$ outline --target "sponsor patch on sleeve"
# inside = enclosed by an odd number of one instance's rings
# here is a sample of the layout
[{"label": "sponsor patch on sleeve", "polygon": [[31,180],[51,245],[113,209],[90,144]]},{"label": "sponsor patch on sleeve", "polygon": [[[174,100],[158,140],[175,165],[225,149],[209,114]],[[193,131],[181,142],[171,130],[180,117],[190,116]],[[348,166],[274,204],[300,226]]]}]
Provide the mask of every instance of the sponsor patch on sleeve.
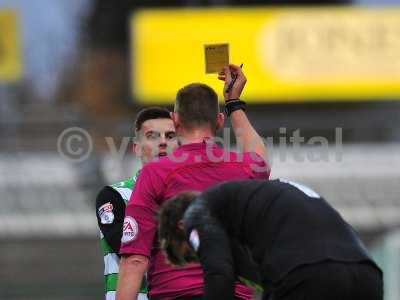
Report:
[{"label": "sponsor patch on sleeve", "polygon": [[107,202],[98,209],[98,213],[100,220],[101,223],[104,224],[112,224],[114,220],[113,206],[112,203],[108,202]]},{"label": "sponsor patch on sleeve", "polygon": [[194,250],[197,252],[200,245],[200,241],[198,233],[196,229],[193,229],[190,234],[189,239],[189,241]]},{"label": "sponsor patch on sleeve", "polygon": [[136,221],[133,217],[127,216],[124,219],[123,227],[123,231],[121,241],[122,243],[126,243],[132,241],[136,239],[138,232],[138,225]]}]

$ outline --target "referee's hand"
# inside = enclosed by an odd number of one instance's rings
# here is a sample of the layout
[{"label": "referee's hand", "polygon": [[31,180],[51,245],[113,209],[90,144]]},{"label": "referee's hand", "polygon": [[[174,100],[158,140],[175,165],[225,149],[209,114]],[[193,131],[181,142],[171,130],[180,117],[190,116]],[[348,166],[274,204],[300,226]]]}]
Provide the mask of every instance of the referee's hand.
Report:
[{"label": "referee's hand", "polygon": [[[244,74],[242,70],[239,66],[232,64],[228,64],[230,65],[225,66],[223,70],[218,75],[218,79],[219,79],[225,82],[223,89],[223,93],[225,101],[231,99],[236,99],[240,98],[243,89],[247,81],[247,79]],[[230,84],[235,77],[237,77],[232,87],[229,92],[226,92]]]}]

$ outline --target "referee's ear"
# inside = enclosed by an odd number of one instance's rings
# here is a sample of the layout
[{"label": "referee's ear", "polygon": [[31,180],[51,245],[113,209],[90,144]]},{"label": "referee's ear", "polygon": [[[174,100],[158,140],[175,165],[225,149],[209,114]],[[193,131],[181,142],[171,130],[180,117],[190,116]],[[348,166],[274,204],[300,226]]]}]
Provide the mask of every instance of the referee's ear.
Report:
[{"label": "referee's ear", "polygon": [[173,122],[175,129],[179,128],[181,124],[179,116],[176,112],[170,112],[170,116]]},{"label": "referee's ear", "polygon": [[224,126],[224,124],[225,118],[223,113],[218,113],[216,123],[216,130],[219,130],[223,128]]}]

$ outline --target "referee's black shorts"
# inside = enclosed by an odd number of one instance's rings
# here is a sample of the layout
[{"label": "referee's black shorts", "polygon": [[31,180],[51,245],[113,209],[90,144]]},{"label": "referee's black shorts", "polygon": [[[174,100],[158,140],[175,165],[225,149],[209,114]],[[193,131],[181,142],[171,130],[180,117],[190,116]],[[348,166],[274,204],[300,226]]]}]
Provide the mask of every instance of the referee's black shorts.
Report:
[{"label": "referee's black shorts", "polygon": [[270,298],[265,295],[264,300],[271,299],[276,300],[372,300],[383,300],[383,284],[382,273],[374,267],[368,263],[347,263],[331,261],[326,261],[320,263],[307,265],[299,267],[292,271],[282,279],[274,289]]}]

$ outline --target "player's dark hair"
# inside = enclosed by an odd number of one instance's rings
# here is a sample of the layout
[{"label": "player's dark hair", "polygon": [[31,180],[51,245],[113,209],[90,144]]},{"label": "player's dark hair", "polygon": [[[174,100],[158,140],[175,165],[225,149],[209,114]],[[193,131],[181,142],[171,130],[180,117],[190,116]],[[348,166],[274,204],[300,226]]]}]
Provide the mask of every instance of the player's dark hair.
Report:
[{"label": "player's dark hair", "polygon": [[183,125],[186,129],[191,130],[197,127],[206,126],[210,126],[211,130],[216,130],[217,114],[218,116],[219,110],[218,97],[215,91],[207,85],[200,83],[192,83],[179,90],[176,97],[175,108],[175,112],[177,112]]},{"label": "player's dark hair", "polygon": [[158,235],[161,247],[165,250],[170,263],[174,265],[183,265],[188,262],[184,257],[182,257],[178,251],[182,244],[186,240],[185,233],[178,225],[180,221],[181,221],[186,210],[192,202],[199,194],[198,192],[181,192],[176,196],[167,201],[162,205],[158,215],[159,224]]},{"label": "player's dark hair", "polygon": [[151,119],[171,119],[170,113],[167,109],[160,107],[150,107],[142,109],[138,113],[135,122],[134,127],[135,125],[135,132],[136,132],[140,131],[144,122]]}]

